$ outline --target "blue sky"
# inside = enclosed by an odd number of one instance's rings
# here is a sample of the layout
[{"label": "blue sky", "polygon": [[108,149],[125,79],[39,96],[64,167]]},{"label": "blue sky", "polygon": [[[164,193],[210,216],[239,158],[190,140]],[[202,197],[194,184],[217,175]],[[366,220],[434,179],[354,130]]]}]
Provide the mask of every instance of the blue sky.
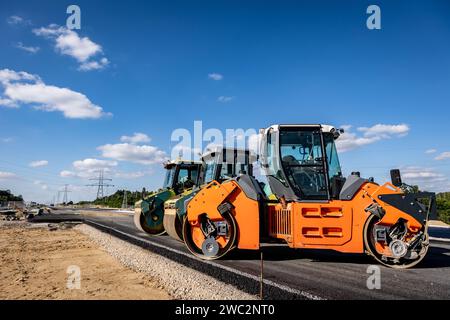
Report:
[{"label": "blue sky", "polygon": [[[106,168],[116,188],[153,189],[161,186],[163,170],[159,161],[172,150],[171,134],[176,127],[192,130],[194,120],[203,121],[203,128],[261,128],[276,123],[327,123],[348,128],[341,144],[341,163],[346,173],[357,170],[381,183],[389,178],[389,168],[401,167],[407,181],[435,191],[450,190],[450,147],[448,121],[450,117],[450,3],[446,1],[122,1],[76,1],[81,10],[81,30],[65,30],[67,1],[6,1],[0,0],[0,9],[0,86],[0,188],[7,188],[24,195],[27,200],[50,201],[64,184],[70,184],[72,200],[95,198],[95,189],[83,187],[100,167]],[[381,30],[368,30],[366,9],[371,3],[381,7]],[[137,137],[131,139],[136,132],[146,134]]]}]

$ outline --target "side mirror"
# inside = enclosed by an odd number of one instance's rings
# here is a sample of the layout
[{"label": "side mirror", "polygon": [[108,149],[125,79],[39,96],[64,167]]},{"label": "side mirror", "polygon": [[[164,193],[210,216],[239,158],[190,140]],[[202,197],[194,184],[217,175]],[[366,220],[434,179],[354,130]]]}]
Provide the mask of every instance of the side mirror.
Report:
[{"label": "side mirror", "polygon": [[403,185],[403,184],[400,171],[399,169],[392,169],[390,172],[391,177],[391,181],[394,186],[399,187]]}]

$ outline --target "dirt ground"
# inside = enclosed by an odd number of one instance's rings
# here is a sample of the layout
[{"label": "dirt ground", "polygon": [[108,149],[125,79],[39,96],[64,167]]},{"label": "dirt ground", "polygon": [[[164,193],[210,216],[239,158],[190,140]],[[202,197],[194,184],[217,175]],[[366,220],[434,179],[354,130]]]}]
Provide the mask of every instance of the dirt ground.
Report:
[{"label": "dirt ground", "polygon": [[162,289],[147,275],[133,271],[125,267],[107,253],[90,241],[88,237],[73,229],[59,229],[52,231],[45,225],[37,226],[24,223],[0,223],[0,299],[170,299],[168,293]]}]

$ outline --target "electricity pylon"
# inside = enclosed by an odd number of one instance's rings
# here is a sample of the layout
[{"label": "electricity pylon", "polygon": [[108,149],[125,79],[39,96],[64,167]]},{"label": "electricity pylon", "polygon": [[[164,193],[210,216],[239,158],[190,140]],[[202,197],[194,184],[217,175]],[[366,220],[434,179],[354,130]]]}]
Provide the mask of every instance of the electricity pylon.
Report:
[{"label": "electricity pylon", "polygon": [[63,193],[64,191],[63,199],[63,203],[66,204],[68,203],[68,193],[72,191],[69,191],[68,188],[68,184],[65,184],[64,190]]},{"label": "electricity pylon", "polygon": [[93,186],[98,187],[97,192],[97,199],[100,199],[104,197],[104,187],[114,187],[114,185],[105,183],[105,181],[112,181],[112,179],[106,178],[104,176],[104,172],[105,171],[101,170],[99,172],[99,177],[90,179],[88,180],[93,180],[98,182],[95,184],[90,184],[86,186]]},{"label": "electricity pylon", "polygon": [[124,189],[124,195],[122,205],[122,209],[124,209],[128,208],[127,193],[126,189],[125,191]]}]

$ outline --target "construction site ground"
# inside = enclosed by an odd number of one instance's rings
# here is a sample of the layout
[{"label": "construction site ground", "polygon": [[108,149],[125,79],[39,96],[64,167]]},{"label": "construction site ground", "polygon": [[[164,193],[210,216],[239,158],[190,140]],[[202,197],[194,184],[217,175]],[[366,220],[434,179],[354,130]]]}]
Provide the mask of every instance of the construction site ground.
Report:
[{"label": "construction site ground", "polygon": [[[71,228],[66,229],[56,228],[51,231],[47,224],[35,225],[19,222],[0,222],[0,259],[1,263],[0,282],[0,299],[166,299],[171,299],[170,295],[147,275],[130,269],[124,266],[78,230]],[[80,270],[80,285],[78,290],[74,270],[74,266]],[[67,287],[68,279],[70,288]]]}]

